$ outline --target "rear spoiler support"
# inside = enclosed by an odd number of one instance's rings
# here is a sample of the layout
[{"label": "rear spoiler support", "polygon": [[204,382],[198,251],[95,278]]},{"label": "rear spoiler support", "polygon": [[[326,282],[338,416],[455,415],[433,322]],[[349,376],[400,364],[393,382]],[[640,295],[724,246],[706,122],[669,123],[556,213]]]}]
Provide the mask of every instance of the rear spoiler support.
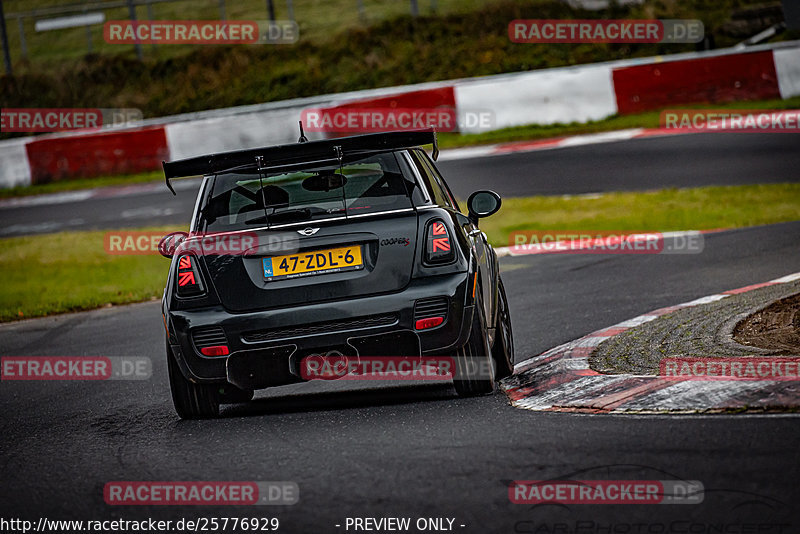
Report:
[{"label": "rear spoiler support", "polygon": [[[173,196],[177,195],[172,185],[171,186],[170,178],[165,174],[165,178],[166,184],[169,190],[172,192]],[[167,162],[162,160],[162,168],[166,169]]]}]

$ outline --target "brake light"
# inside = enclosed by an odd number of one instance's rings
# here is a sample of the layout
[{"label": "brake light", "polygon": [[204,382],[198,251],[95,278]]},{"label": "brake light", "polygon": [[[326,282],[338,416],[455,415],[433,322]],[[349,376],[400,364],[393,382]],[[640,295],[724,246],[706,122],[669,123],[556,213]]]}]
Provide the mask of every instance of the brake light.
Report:
[{"label": "brake light", "polygon": [[431,264],[442,264],[452,262],[455,258],[455,253],[450,235],[446,225],[441,219],[434,219],[428,222],[426,233],[425,262]]},{"label": "brake light", "polygon": [[433,317],[429,318],[421,319],[415,322],[415,330],[422,330],[426,329],[433,328],[440,325],[444,322],[444,317]]},{"label": "brake light", "polygon": [[177,274],[177,292],[178,296],[185,297],[197,296],[203,294],[205,291],[198,267],[196,257],[188,254],[178,257]]},{"label": "brake light", "polygon": [[224,345],[219,345],[215,346],[204,347],[199,350],[203,355],[208,356],[224,356],[229,354],[229,348]]}]

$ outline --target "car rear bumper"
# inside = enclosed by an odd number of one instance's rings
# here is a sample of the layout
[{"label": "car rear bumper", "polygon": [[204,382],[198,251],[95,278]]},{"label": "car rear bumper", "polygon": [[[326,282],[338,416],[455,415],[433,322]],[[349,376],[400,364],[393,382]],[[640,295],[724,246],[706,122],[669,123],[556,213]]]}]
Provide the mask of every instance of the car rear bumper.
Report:
[{"label": "car rear bumper", "polygon": [[[354,356],[392,356],[419,357],[423,355],[451,355],[466,342],[472,317],[472,276],[468,273],[453,274],[414,279],[402,292],[249,313],[231,313],[221,306],[192,310],[170,311],[167,316],[171,349],[184,375],[194,382],[231,382],[240,386],[255,389],[303,381],[300,364],[303,357],[335,350]],[[415,305],[419,300],[435,298],[446,299],[447,319],[439,326],[419,331],[415,329]],[[226,356],[209,357],[201,354],[197,345],[198,332],[206,332],[215,327],[222,329],[230,353]],[[417,306],[418,317],[424,307]]]}]

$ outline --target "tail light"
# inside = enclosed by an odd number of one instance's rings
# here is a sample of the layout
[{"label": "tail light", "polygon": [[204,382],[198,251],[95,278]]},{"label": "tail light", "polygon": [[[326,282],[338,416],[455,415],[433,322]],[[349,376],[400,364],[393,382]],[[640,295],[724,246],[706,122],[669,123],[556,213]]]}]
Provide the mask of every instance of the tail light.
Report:
[{"label": "tail light", "polygon": [[429,298],[417,300],[414,307],[415,330],[423,330],[437,327],[445,322],[448,314],[449,305],[447,297],[431,297]]},{"label": "tail light", "polygon": [[205,290],[198,266],[196,257],[189,254],[185,254],[178,257],[176,284],[178,297],[191,297],[204,294]]},{"label": "tail light", "polygon": [[455,252],[450,234],[444,221],[440,219],[434,219],[428,222],[426,230],[425,256],[424,259],[426,264],[442,264],[449,263],[455,260]]},{"label": "tail light", "polygon": [[444,322],[444,317],[432,317],[430,318],[422,319],[415,321],[415,330],[422,330],[426,329],[433,328],[440,325]]},{"label": "tail light", "polygon": [[218,345],[216,346],[204,347],[200,349],[201,353],[206,356],[224,356],[229,354],[229,348],[225,345]]},{"label": "tail light", "polygon": [[222,328],[218,326],[208,326],[196,328],[192,330],[192,340],[197,350],[205,356],[225,356],[229,354],[228,342],[225,334]]}]

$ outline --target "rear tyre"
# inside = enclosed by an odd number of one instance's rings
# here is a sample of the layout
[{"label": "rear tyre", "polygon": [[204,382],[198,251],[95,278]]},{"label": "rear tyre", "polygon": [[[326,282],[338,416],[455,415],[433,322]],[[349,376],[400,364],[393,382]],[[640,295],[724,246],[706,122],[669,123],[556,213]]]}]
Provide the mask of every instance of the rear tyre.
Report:
[{"label": "rear tyre", "polygon": [[499,281],[499,291],[498,314],[496,328],[495,340],[492,352],[496,365],[496,378],[499,380],[508,377],[513,373],[514,361],[514,347],[513,336],[510,313],[507,299],[502,280]]},{"label": "rear tyre", "polygon": [[196,419],[217,417],[219,413],[220,396],[219,391],[219,386],[214,384],[199,384],[191,382],[184,377],[167,342],[167,359],[169,379],[173,402],[177,414],[183,419]]},{"label": "rear tyre", "polygon": [[460,379],[454,379],[454,386],[459,396],[477,396],[493,393],[495,389],[495,373],[489,345],[482,305],[476,300],[470,334],[468,341],[458,352],[455,359],[456,375]]},{"label": "rear tyre", "polygon": [[228,404],[245,403],[251,401],[254,397],[254,391],[241,389],[231,384],[226,384],[219,387],[220,398],[219,400],[220,404]]}]

